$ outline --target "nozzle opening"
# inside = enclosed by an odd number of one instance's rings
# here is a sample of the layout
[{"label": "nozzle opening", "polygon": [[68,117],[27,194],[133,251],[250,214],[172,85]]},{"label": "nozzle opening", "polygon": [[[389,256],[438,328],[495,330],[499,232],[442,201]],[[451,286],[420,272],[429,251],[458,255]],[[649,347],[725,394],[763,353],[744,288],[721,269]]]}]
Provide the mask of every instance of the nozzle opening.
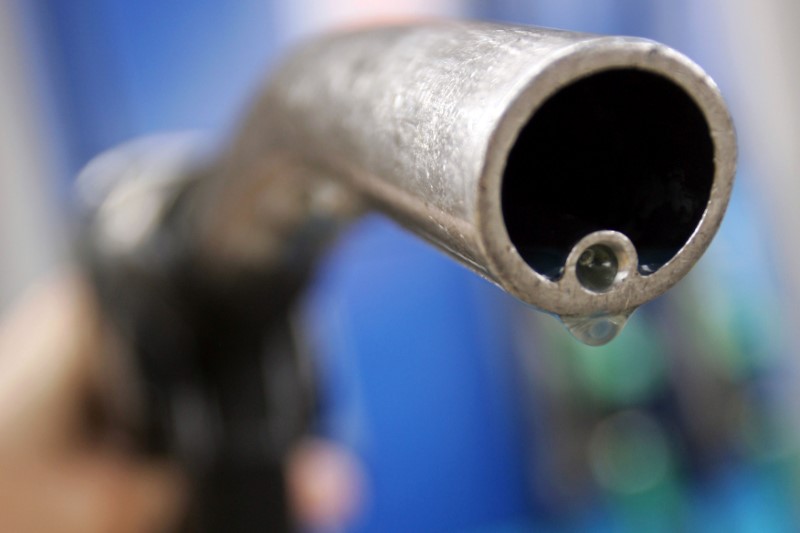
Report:
[{"label": "nozzle opening", "polygon": [[524,260],[537,272],[554,280],[561,277],[567,257],[577,241],[594,231],[613,230],[625,234],[637,250],[641,275],[653,273],[675,256],[692,235],[708,205],[715,171],[713,143],[705,116],[690,95],[674,81],[650,71],[628,68],[603,71],[575,81],[548,98],[535,112],[519,135],[508,156],[502,184],[502,210],[509,237]]}]

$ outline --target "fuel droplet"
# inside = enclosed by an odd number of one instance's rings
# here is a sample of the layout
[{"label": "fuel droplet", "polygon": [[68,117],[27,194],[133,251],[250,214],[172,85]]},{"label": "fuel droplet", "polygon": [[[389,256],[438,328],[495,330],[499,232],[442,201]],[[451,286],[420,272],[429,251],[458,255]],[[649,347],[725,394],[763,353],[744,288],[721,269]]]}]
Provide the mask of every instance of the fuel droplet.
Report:
[{"label": "fuel droplet", "polygon": [[619,271],[619,262],[614,252],[608,246],[601,244],[596,244],[583,251],[578,260],[575,269],[578,280],[583,286],[589,290],[596,292],[602,292],[611,288]]},{"label": "fuel droplet", "polygon": [[570,333],[574,337],[585,344],[592,346],[601,346],[606,344],[613,340],[623,329],[633,310],[628,312],[614,315],[600,314],[582,317],[574,316],[563,316],[559,317]]}]

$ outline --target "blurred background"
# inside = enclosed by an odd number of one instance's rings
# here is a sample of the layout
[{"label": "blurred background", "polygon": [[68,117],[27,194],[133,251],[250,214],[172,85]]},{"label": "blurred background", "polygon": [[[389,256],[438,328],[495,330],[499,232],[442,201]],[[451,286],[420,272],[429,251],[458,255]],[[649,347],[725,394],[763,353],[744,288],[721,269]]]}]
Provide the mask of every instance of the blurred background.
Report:
[{"label": "blurred background", "polygon": [[800,320],[800,117],[799,4],[793,0],[243,0],[156,1],[152,0],[0,0],[0,310],[5,310],[27,286],[70,256],[72,178],[93,155],[133,137],[161,131],[203,129],[222,139],[234,129],[263,78],[288,46],[308,34],[346,25],[423,16],[466,17],[653,38],[688,54],[714,77],[733,110],[741,145],[738,179],[727,219],[707,255],[677,288],[639,310],[618,339],[603,348],[585,347],[572,339],[554,318],[529,310],[386,221],[370,217],[351,229],[326,259],[304,305],[306,328],[320,372],[322,411],[318,432],[352,450],[365,469],[365,499],[345,532],[687,531],[788,532],[800,530],[800,354],[794,330]]}]

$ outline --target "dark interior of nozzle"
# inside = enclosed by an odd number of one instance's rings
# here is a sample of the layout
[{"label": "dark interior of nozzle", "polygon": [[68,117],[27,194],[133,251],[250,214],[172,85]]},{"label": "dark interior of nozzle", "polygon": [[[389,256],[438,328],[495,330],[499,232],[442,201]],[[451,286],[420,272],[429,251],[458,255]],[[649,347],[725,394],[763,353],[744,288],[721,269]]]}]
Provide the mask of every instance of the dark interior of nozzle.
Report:
[{"label": "dark interior of nozzle", "polygon": [[713,145],[706,120],[693,99],[675,83],[657,74],[635,69],[615,69],[592,75],[570,84],[551,97],[534,113],[510,152],[503,180],[502,197],[503,214],[511,240],[527,263],[538,272],[553,279],[560,277],[567,257],[575,243],[589,233],[600,230],[615,230],[627,235],[638,251],[640,272],[646,275],[660,268],[682,248],[698,225],[708,203],[714,174]]}]

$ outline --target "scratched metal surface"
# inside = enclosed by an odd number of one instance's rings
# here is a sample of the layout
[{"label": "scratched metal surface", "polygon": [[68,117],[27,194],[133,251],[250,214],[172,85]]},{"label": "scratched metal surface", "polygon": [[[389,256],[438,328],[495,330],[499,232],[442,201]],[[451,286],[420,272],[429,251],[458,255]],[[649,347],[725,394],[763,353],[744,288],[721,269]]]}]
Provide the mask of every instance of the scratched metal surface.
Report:
[{"label": "scratched metal surface", "polygon": [[[530,77],[530,72],[544,65],[549,57],[565,47],[594,36],[561,31],[532,29],[476,23],[443,23],[393,28],[340,35],[312,42],[297,50],[274,76],[257,112],[255,129],[262,129],[260,137],[291,150],[296,146],[314,147],[302,156],[304,163],[334,176],[344,176],[384,208],[401,217],[403,223],[438,243],[482,274],[491,278],[481,257],[479,238],[476,230],[478,181],[483,171],[487,142],[511,100],[523,89]],[[313,112],[322,104],[325,113]]]},{"label": "scratched metal surface", "polygon": [[[607,37],[554,30],[462,22],[437,22],[360,31],[324,37],[300,47],[276,70],[225,159],[212,203],[231,205],[216,225],[236,227],[235,235],[243,235],[245,223],[233,225],[223,219],[242,218],[243,191],[252,198],[254,187],[241,187],[243,180],[283,182],[282,188],[309,188],[306,178],[327,179],[363,196],[368,206],[384,211],[408,228],[523,301],[550,312],[568,316],[626,313],[666,291],[690,270],[715,235],[729,197],[735,166],[735,139],[728,111],[712,80],[690,60],[667,47],[644,39]],[[689,94],[704,113],[715,148],[715,176],[710,201],[702,221],[682,250],[655,274],[644,277],[634,272],[608,292],[596,293],[583,289],[568,266],[563,278],[554,282],[538,274],[524,261],[509,239],[502,213],[500,193],[506,158],[519,132],[541,103],[568,83],[611,67],[649,70],[670,79]],[[215,243],[232,243],[235,239],[222,236]]]}]

